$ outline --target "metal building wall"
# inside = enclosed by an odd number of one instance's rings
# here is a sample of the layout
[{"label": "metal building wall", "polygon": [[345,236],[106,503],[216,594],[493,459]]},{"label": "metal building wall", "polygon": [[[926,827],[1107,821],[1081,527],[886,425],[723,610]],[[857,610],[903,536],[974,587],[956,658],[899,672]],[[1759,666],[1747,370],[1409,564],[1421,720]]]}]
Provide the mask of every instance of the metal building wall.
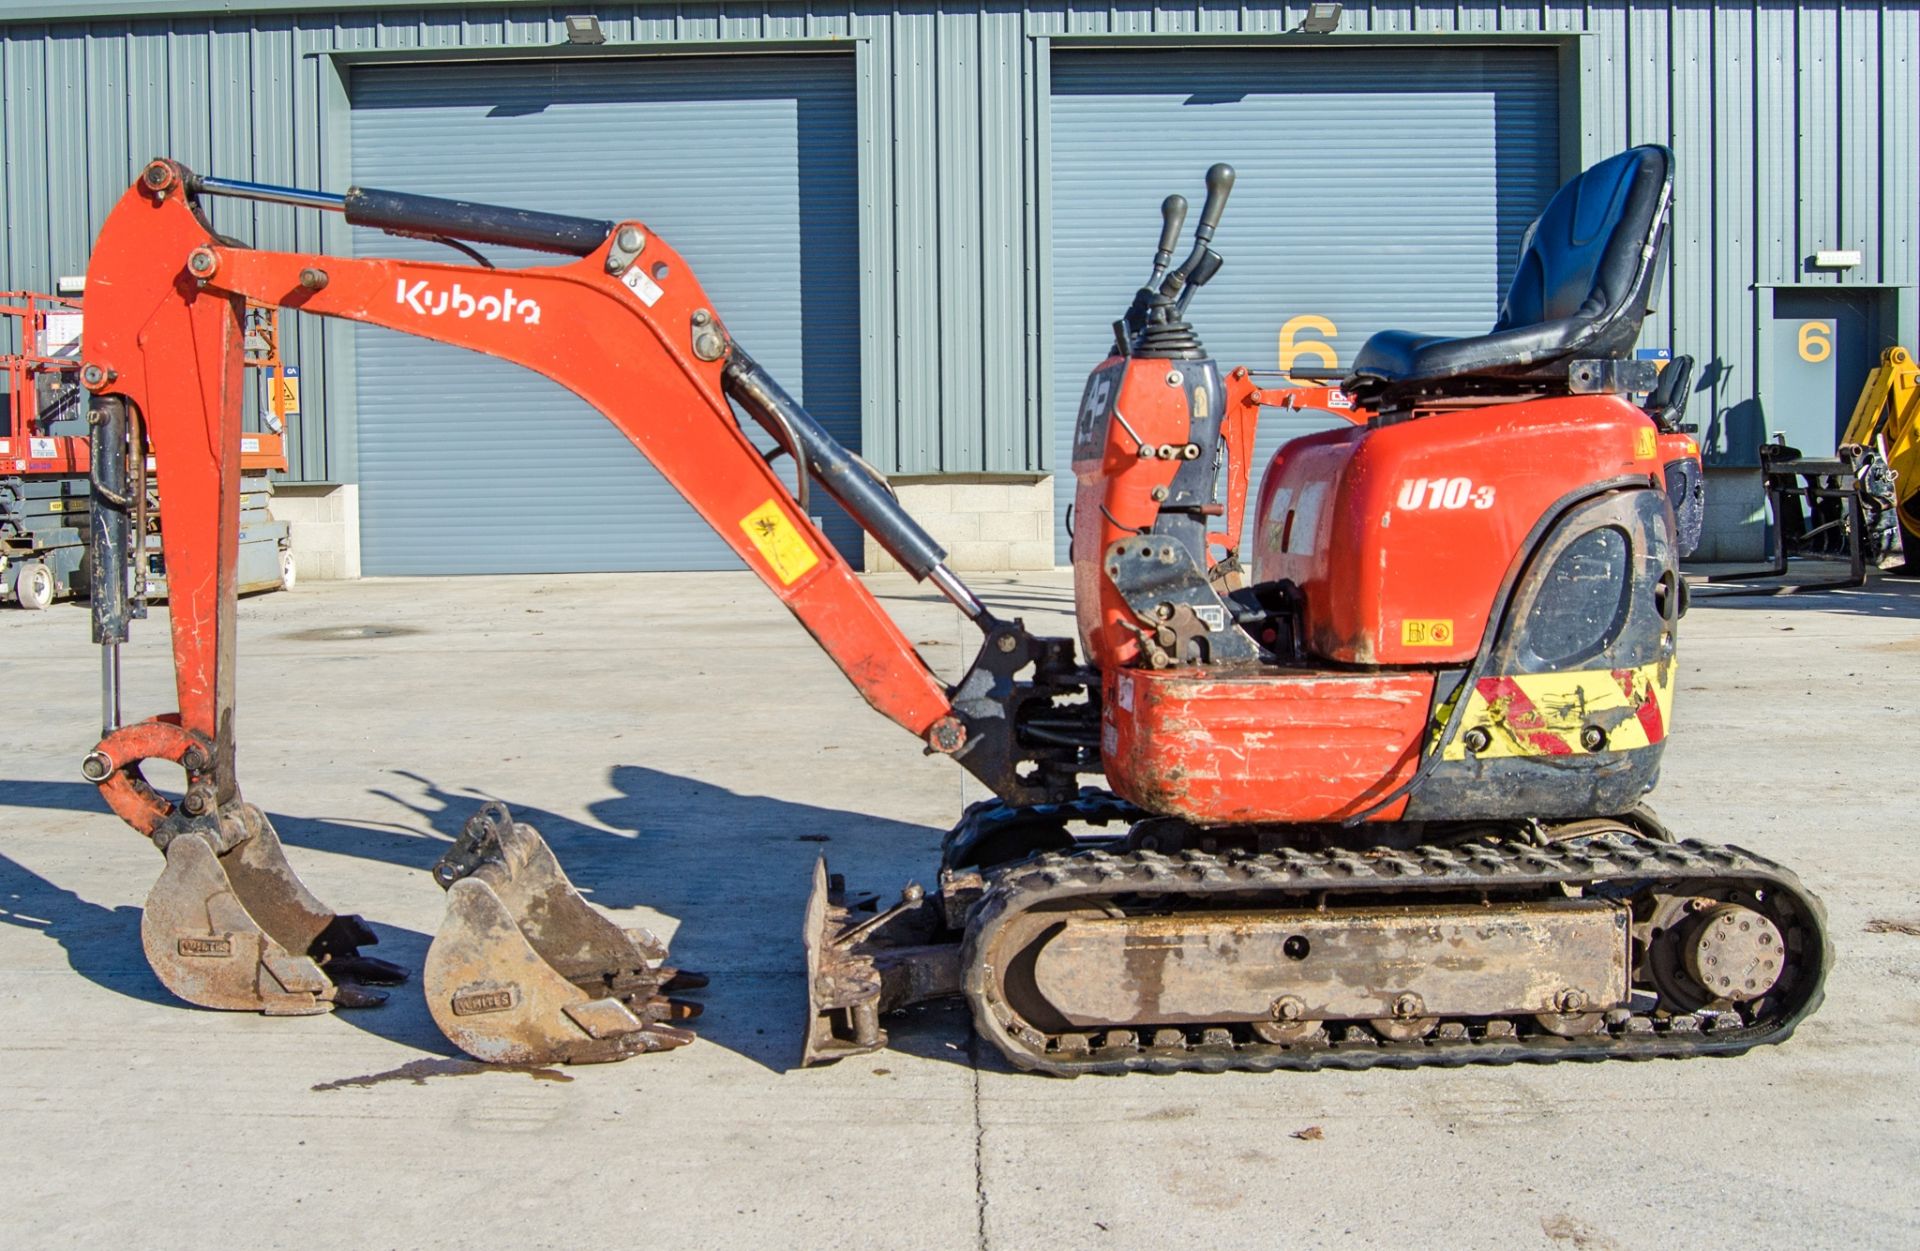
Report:
[{"label": "metal building wall", "polygon": [[[1045,407],[1049,393],[1045,118],[1049,40],[1169,43],[1287,38],[1305,5],[607,4],[570,5],[599,15],[611,43],[697,51],[855,39],[860,76],[865,451],[876,464],[901,473],[1049,470]],[[1569,165],[1648,139],[1671,143],[1681,155],[1672,295],[1648,335],[1709,362],[1714,423],[1756,398],[1762,286],[1780,283],[1903,286],[1898,335],[1914,342],[1920,114],[1920,4],[1731,2],[1349,3],[1340,39],[1571,37],[1578,106]],[[161,152],[230,176],[328,187],[344,179],[344,102],[331,53],[427,52],[435,56],[560,44],[565,7],[460,3],[145,0],[17,0],[0,11],[0,214],[0,287],[41,286],[83,267],[88,239],[142,158]],[[341,480],[354,472],[343,334],[307,324],[290,346],[305,369],[307,410],[328,414],[326,428],[311,419],[293,442],[297,478]],[[261,205],[235,227],[265,247],[341,247],[338,230],[288,209]],[[1824,247],[1861,248],[1867,263],[1839,275],[1806,271],[1802,259]]]}]

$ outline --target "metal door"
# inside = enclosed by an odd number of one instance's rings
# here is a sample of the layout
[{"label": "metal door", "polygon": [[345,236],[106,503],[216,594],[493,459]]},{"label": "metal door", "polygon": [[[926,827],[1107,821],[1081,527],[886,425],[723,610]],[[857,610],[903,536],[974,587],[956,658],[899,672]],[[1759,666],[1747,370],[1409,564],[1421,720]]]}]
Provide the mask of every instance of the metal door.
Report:
[{"label": "metal door", "polygon": [[[596,217],[638,217],[684,253],[736,337],[845,444],[859,448],[858,246],[852,65],[843,55],[659,58],[419,65],[355,70],[351,85],[353,170],[356,183]],[[738,568],[732,552],[604,419],[555,383],[511,365],[379,328],[355,331],[363,565],[369,575]],[[436,244],[358,232],[359,253],[458,259]],[[858,561],[858,533],[832,510],[825,520],[835,544]],[[497,265],[552,264],[555,258],[484,248]]]}]

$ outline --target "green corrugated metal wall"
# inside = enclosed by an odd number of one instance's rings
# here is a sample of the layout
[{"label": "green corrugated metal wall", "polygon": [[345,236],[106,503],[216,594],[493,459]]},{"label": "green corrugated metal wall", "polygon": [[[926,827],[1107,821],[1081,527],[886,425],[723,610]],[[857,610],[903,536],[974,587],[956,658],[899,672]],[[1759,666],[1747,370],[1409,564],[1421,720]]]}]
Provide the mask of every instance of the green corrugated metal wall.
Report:
[{"label": "green corrugated metal wall", "polygon": [[[857,51],[862,195],[863,434],[867,457],[898,473],[1022,472],[1050,470],[1046,106],[1050,40],[1167,44],[1284,39],[1305,6],[1024,5],[592,5],[611,42],[661,50],[853,40]],[[1673,144],[1681,158],[1672,295],[1647,335],[1718,365],[1697,404],[1702,420],[1755,411],[1768,284],[1901,286],[1897,335],[1914,342],[1920,115],[1920,3],[1451,3],[1349,4],[1339,39],[1559,37],[1577,86],[1568,164],[1650,139]],[[232,177],[339,186],[347,169],[341,66],[360,53],[436,56],[558,45],[566,8],[483,4],[257,3],[64,3],[21,0],[0,11],[1,287],[38,287],[83,268],[88,239],[141,160],[159,152]],[[336,327],[302,325],[289,346],[305,370],[306,421],[295,437],[296,477],[318,480],[354,474],[345,335]],[[345,249],[337,228],[287,208],[254,207],[249,232],[261,246]],[[1842,275],[1809,272],[1803,258],[1826,247],[1861,248],[1867,263]]]}]

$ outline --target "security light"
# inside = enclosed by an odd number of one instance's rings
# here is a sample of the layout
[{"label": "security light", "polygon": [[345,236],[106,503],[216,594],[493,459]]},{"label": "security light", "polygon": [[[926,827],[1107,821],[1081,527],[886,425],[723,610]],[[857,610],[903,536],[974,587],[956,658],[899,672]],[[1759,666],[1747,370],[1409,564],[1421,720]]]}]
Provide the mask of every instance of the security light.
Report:
[{"label": "security light", "polygon": [[1312,3],[1307,6],[1307,12],[1295,30],[1300,33],[1319,34],[1333,33],[1339,26],[1344,7],[1342,3]]},{"label": "security light", "polygon": [[607,41],[597,17],[592,15],[569,15],[564,18],[568,42],[577,45],[600,45]]}]

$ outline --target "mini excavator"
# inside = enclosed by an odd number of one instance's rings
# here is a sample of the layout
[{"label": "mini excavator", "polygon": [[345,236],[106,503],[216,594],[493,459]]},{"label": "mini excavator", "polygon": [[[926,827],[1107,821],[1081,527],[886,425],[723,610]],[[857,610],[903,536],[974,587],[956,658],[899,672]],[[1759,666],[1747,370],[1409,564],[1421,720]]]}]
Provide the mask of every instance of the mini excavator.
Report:
[{"label": "mini excavator", "polygon": [[[735,342],[683,258],[639,220],[592,220],[362,188],[338,195],[200,176],[171,159],[150,162],[107,219],[92,257],[81,382],[91,396],[96,570],[126,569],[126,510],[149,450],[165,497],[178,711],[127,724],[119,711],[118,655],[137,610],[123,577],[96,577],[94,631],[103,648],[104,734],[82,771],[166,860],[141,923],[149,962],[174,995],[206,1007],[293,1014],[372,1006],[406,971],[364,954],[373,932],[310,895],[236,777],[234,654],[243,313],[248,300],[405,331],[521,364],[568,386],[619,427],[800,621],[876,710],[967,770],[994,796],[969,808],[945,839],[935,888],[856,902],[820,862],[802,923],[808,998],[802,1059],[824,1062],[884,1047],[886,1014],[926,999],[964,997],[979,1032],[1020,1068],[1052,1073],[1303,1068],[1736,1053],[1783,1039],[1818,1005],[1831,955],[1820,905],[1788,870],[1742,849],[1675,837],[1646,806],[1673,718],[1677,629],[1688,600],[1676,563],[1700,504],[1698,450],[1680,427],[1685,370],[1661,382],[1631,352],[1665,266],[1673,157],[1651,145],[1606,160],[1559,189],[1530,233],[1495,327],[1479,337],[1375,333],[1334,386],[1269,386],[1210,357],[1187,309],[1223,263],[1212,245],[1235,175],[1215,165],[1189,253],[1175,266],[1187,205],[1170,196],[1150,275],[1120,319],[1074,419],[1071,546],[1079,639],[1037,636],[976,598],[876,472],[840,445]],[[435,1021],[468,1054],[493,1062],[600,1062],[687,1044],[695,975],[675,970],[658,939],[619,927],[580,898],[539,834],[494,803],[478,812],[433,871],[449,905],[422,978]],[[204,214],[217,196],[299,205],[392,233],[560,254],[565,262],[523,269],[262,251],[218,234]],[[931,583],[982,632],[979,654],[956,683],[941,681],[809,518],[805,492],[821,488],[916,579]],[[1346,417],[1337,428],[1291,440],[1265,466],[1241,553],[1259,411],[1303,406]],[[164,796],[142,774],[156,760],[184,769],[184,791]]]}]

